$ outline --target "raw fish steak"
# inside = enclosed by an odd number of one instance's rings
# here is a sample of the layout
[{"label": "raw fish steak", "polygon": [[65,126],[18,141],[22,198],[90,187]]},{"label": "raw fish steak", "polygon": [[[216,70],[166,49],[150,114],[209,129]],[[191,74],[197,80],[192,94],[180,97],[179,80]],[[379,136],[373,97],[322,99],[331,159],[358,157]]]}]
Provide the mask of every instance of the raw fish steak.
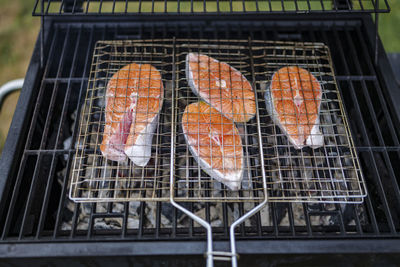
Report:
[{"label": "raw fish steak", "polygon": [[214,108],[222,113],[228,118],[237,122],[246,122],[253,118],[256,111],[255,96],[251,85],[247,79],[237,70],[226,63],[222,62],[203,54],[189,53],[186,58],[186,78],[193,92],[200,97]]},{"label": "raw fish steak", "polygon": [[265,95],[267,110],[271,114],[274,121],[287,136],[290,142],[298,149],[308,146],[315,148],[319,147],[323,145],[323,136],[319,128],[319,115],[322,93],[322,89],[320,84],[316,78],[308,71],[297,66],[288,66],[280,69],[273,75],[271,83]]},{"label": "raw fish steak", "polygon": [[135,165],[144,166],[148,163],[151,153],[152,138],[157,125],[159,113],[162,106],[164,91],[160,72],[156,68],[149,64],[139,64],[133,63],[125,66],[113,75],[107,85],[106,94],[105,125],[102,143],[100,147],[103,155],[108,159],[116,161],[124,161],[127,155]]},{"label": "raw fish steak", "polygon": [[233,122],[225,117],[218,111],[206,103],[202,101],[187,105],[182,117],[182,127],[185,138],[191,152],[195,159],[203,170],[214,179],[218,180],[232,190],[236,190],[240,189],[241,182],[243,174],[243,151],[241,139],[238,130]]}]

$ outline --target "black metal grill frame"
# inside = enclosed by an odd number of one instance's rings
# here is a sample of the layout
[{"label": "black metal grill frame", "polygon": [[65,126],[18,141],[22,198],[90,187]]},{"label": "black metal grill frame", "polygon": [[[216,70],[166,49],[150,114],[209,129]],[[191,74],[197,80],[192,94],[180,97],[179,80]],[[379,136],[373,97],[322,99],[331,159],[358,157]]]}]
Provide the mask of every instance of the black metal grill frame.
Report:
[{"label": "black metal grill frame", "polygon": [[264,15],[269,14],[292,14],[313,13],[317,14],[324,13],[382,13],[389,12],[390,8],[387,0],[311,0],[257,0],[253,1],[239,0],[233,1],[181,0],[176,1],[164,0],[141,0],[137,1],[117,0],[36,0],[33,12],[33,16],[95,16],[134,15],[139,16],[158,15],[205,15],[216,14],[220,15],[233,14],[239,15],[240,14]]},{"label": "black metal grill frame", "polygon": [[[379,42],[379,66],[373,63],[374,26],[370,17],[361,15],[338,18],[325,16],[287,16],[283,19],[272,16],[264,20],[239,20],[236,16],[220,18],[213,17],[209,20],[194,18],[189,21],[135,21],[125,18],[111,18],[106,21],[100,18],[85,18],[85,23],[77,18],[66,20],[59,18],[47,18],[45,25],[45,68],[40,68],[39,44],[36,45],[0,164],[0,255],[7,257],[52,256],[200,254],[205,250],[204,231],[192,225],[188,228],[162,228],[146,229],[141,222],[137,230],[105,231],[92,229],[95,218],[118,216],[126,219],[126,213],[116,214],[109,210],[105,213],[92,213],[88,230],[82,231],[75,228],[71,231],[60,231],[59,226],[67,190],[68,175],[65,175],[61,189],[54,189],[55,173],[61,163],[60,156],[68,155],[67,170],[70,170],[74,148],[63,149],[59,141],[66,131],[63,127],[71,108],[80,108],[86,88],[92,50],[97,39],[124,39],[169,37],[181,35],[204,38],[251,38],[269,40],[293,40],[322,41],[331,47],[335,70],[369,192],[364,204],[345,210],[338,204],[333,211],[322,210],[322,205],[303,204],[307,225],[303,226],[294,225],[291,204],[271,203],[269,207],[272,213],[272,226],[262,228],[257,221],[255,227],[241,226],[238,230],[237,246],[239,254],[280,253],[302,253],[343,252],[347,253],[386,252],[400,252],[400,213],[399,170],[397,164],[400,157],[399,130],[400,109],[396,105],[400,99],[400,94],[383,49]],[[309,220],[311,216],[337,214],[338,224],[330,226],[312,226]],[[223,227],[214,229],[217,249],[227,250],[228,226],[226,222]],[[367,224],[360,223],[356,214],[354,224],[350,225],[343,219],[345,212],[356,213],[362,206],[368,218]],[[281,208],[288,209],[290,226],[278,226],[276,210]],[[59,132],[55,138],[48,135],[51,130]],[[78,123],[76,123],[72,135],[75,139]],[[144,213],[144,203],[139,206],[140,214]],[[55,209],[57,215],[52,218],[51,209]],[[158,207],[158,227],[161,202]],[[63,102],[60,110],[55,104]],[[177,217],[177,212],[174,208],[172,216]],[[261,220],[256,214],[255,221]]]}]

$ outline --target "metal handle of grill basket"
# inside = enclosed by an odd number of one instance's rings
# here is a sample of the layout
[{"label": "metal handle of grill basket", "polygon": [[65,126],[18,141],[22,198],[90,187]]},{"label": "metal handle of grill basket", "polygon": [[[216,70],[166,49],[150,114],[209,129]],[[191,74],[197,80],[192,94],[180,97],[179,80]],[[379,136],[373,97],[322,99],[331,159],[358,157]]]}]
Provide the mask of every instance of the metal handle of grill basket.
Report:
[{"label": "metal handle of grill basket", "polygon": [[206,229],[207,233],[207,250],[205,254],[207,258],[207,267],[212,267],[214,260],[231,261],[233,267],[237,267],[237,263],[238,255],[236,251],[235,238],[235,228],[245,221],[247,219],[252,216],[264,207],[267,203],[267,199],[266,199],[244,215],[234,222],[230,227],[230,252],[216,251],[213,250],[212,233],[212,229],[211,224],[196,215],[174,201],[173,197],[171,195],[170,201],[174,206],[186,214],[191,218],[197,222]]}]

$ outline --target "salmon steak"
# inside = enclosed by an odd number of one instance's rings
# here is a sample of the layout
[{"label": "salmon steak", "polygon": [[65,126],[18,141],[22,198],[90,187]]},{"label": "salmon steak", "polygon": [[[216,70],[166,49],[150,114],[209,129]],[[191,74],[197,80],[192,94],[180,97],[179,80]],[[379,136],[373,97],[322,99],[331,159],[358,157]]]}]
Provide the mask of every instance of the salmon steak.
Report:
[{"label": "salmon steak", "polygon": [[182,126],[184,135],[190,151],[201,168],[210,176],[226,185],[229,189],[234,190],[240,189],[243,172],[243,150],[241,138],[235,124],[224,116],[217,110],[204,102],[200,101],[186,106],[185,110],[182,117]]},{"label": "salmon steak", "polygon": [[136,165],[145,167],[150,159],[151,153],[152,138],[157,125],[160,110],[163,102],[164,92],[162,80],[160,72],[153,66],[149,64],[139,64],[133,63],[123,67],[112,76],[107,85],[106,91],[105,124],[102,143],[100,149],[105,158],[115,161],[125,161],[127,157]]},{"label": "salmon steak", "polygon": [[228,118],[237,122],[246,122],[255,116],[256,109],[255,96],[251,85],[247,79],[237,70],[226,63],[222,62],[203,54],[193,53],[189,53],[186,58],[186,79],[193,92],[214,108],[225,115]]},{"label": "salmon steak", "polygon": [[289,140],[297,150],[305,146],[309,146],[313,148],[317,148],[323,145],[323,136],[319,128],[319,116],[322,94],[322,89],[320,84],[316,78],[308,71],[297,66],[288,66],[280,69],[274,73],[271,83],[265,95],[267,110],[272,116],[273,120],[287,136]]}]

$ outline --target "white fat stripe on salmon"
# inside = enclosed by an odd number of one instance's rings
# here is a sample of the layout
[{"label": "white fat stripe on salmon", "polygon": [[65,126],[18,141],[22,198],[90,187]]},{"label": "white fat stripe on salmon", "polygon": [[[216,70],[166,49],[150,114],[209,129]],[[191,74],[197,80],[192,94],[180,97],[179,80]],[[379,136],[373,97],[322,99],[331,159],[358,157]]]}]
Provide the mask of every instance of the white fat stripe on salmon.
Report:
[{"label": "white fat stripe on salmon", "polygon": [[137,133],[134,129],[136,135],[136,139],[133,145],[125,146],[124,151],[125,153],[135,165],[140,166],[146,166],[150,159],[151,153],[152,139],[157,126],[159,115],[157,114],[147,125],[146,127],[142,127],[143,129]]},{"label": "white fat stripe on salmon", "polygon": [[[323,145],[323,136],[319,128],[319,116],[322,94],[322,87],[316,78],[310,72],[296,66],[288,66],[281,69],[274,73],[270,85],[265,94],[266,106],[269,113],[270,113],[274,123],[278,125],[288,138],[295,148],[300,149],[305,146],[309,146],[313,148],[317,148]],[[295,108],[292,111],[291,107]],[[295,122],[292,118],[295,117]]]},{"label": "white fat stripe on salmon", "polygon": [[[128,138],[134,139],[130,143],[128,139],[124,151],[125,153],[135,165],[142,166],[146,166],[151,156],[152,139],[158,123],[159,113],[141,112],[136,110],[138,105],[135,105],[131,124]],[[137,119],[138,115],[145,114],[144,118],[138,118]],[[160,102],[160,108],[161,108],[163,100],[161,97]]]}]

